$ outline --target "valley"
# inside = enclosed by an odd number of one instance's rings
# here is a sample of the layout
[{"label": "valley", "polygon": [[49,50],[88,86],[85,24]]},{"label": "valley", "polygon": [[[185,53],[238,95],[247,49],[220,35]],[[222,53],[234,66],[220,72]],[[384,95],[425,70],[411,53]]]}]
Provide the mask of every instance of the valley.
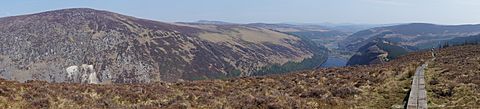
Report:
[{"label": "valley", "polygon": [[[309,108],[331,107],[340,108],[401,108],[404,104],[404,97],[408,94],[408,90],[414,70],[431,57],[430,52],[418,52],[402,56],[384,64],[311,70],[287,74],[256,77],[245,77],[220,80],[206,80],[190,82],[180,82],[170,83],[160,82],[145,84],[127,84],[105,85],[82,84],[50,83],[38,81],[30,81],[22,83],[12,81],[0,80],[0,106],[18,108],[40,108],[44,107],[57,108],[147,108],[153,107],[168,108],[276,108],[284,107]],[[452,47],[438,50],[438,58],[426,70],[426,77],[429,106],[442,108],[449,107],[473,108],[479,106],[478,101],[479,93],[477,89],[480,85],[476,80],[480,63],[479,52],[480,46],[476,45]],[[460,70],[465,68],[472,70]],[[463,76],[451,76],[453,75],[465,75]]]},{"label": "valley", "polygon": [[[83,8],[57,10],[33,14],[0,18],[0,24],[4,25],[0,30],[1,53],[0,74],[4,79],[25,82],[29,80],[40,80],[50,82],[84,83],[103,84],[128,83],[147,83],[159,81],[165,81],[169,82],[214,79],[223,79],[235,77],[243,77],[286,73],[304,70],[310,70],[320,67],[329,59],[334,59],[327,62],[346,60],[354,53],[339,49],[338,43],[347,37],[351,32],[337,30],[317,25],[271,24],[258,23],[246,24],[240,24],[216,21],[183,22],[167,23],[137,18],[106,11]],[[344,65],[330,64],[338,67]]]},{"label": "valley", "polygon": [[[160,13],[161,10],[134,12],[121,11],[117,12],[90,8],[76,8],[60,9],[0,17],[0,108],[24,108],[29,109],[46,108],[61,109],[94,108],[134,108],[201,109],[219,108],[224,109],[274,109],[293,108],[308,109],[331,108],[348,109],[353,108],[370,109],[387,108],[398,109],[410,107],[447,108],[480,108],[480,24],[445,25],[425,23],[355,24],[347,23],[263,23],[259,22],[253,23],[250,17],[261,16],[270,19],[270,14],[252,14],[252,9],[245,14],[240,10],[230,17],[223,14],[216,19],[237,19],[240,23],[207,20],[191,21],[179,18],[176,13],[195,13],[196,17],[208,18],[214,14],[196,13],[206,7],[197,10],[173,8],[167,12]],[[151,20],[143,14],[158,15],[169,20]],[[232,4],[215,6],[225,10],[237,6]],[[301,17],[291,13],[287,14],[282,12],[282,18]],[[201,3],[187,6],[208,6]],[[243,16],[240,20],[233,15]],[[256,20],[270,22],[275,20]],[[135,8],[121,8],[128,10]],[[161,5],[167,7],[171,5]]]},{"label": "valley", "polygon": [[160,81],[169,82],[214,79],[225,79],[235,77],[259,76],[274,74],[281,74],[324,67],[336,67],[385,63],[409,52],[420,51],[428,48],[451,44],[452,45],[464,43],[467,39],[473,43],[477,43],[476,34],[480,33],[478,25],[440,25],[416,23],[384,26],[386,27],[365,26],[366,30],[358,30],[359,26],[351,25],[354,29],[348,30],[346,26],[324,26],[312,24],[278,24],[258,23],[242,24],[214,21],[185,22],[167,23],[136,18],[111,12],[84,8],[58,10],[20,16],[13,16],[0,19],[0,24],[4,25],[0,30],[1,39],[0,66],[0,76],[5,79],[23,82],[30,80],[41,80],[51,82],[90,83],[101,84],[124,83],[146,83]]},{"label": "valley", "polygon": [[347,60],[333,56],[329,56],[325,62],[321,65],[322,68],[337,67],[343,67],[347,65],[348,60]]}]

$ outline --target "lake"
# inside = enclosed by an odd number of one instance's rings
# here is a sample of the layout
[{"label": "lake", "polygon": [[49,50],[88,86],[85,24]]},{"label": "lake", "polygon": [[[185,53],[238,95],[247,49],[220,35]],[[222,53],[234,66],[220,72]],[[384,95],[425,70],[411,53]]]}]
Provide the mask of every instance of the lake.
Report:
[{"label": "lake", "polygon": [[345,66],[348,60],[346,60],[341,58],[329,56],[325,63],[324,63],[320,66],[323,68],[338,67],[342,67]]}]

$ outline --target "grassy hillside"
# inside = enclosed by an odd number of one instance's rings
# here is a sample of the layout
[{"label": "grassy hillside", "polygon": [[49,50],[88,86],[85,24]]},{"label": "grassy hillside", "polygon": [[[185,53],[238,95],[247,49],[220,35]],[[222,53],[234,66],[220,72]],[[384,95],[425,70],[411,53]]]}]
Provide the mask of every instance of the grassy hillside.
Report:
[{"label": "grassy hillside", "polygon": [[[248,76],[261,68],[276,64],[284,64],[288,62],[299,62],[314,55],[299,38],[282,33],[263,28],[232,24],[225,24],[169,23],[137,18],[107,11],[84,8],[74,8],[57,10],[25,15],[0,18],[0,59],[6,61],[0,61],[0,76],[5,79],[18,81],[41,80],[52,82],[89,83],[146,83],[160,81],[167,81],[172,82],[185,80],[212,79],[236,76]],[[83,68],[88,70],[79,70]]]},{"label": "grassy hillside", "polygon": [[477,45],[471,45],[467,46],[451,47],[442,49],[437,52],[437,58],[434,62],[426,71],[426,86],[428,94],[428,103],[429,107],[436,108],[476,108],[480,107],[480,47]]},{"label": "grassy hillside", "polygon": [[402,47],[402,46],[388,42],[381,40],[373,42],[372,42],[364,46],[359,48],[359,54],[357,54],[353,56],[349,59],[348,65],[359,65],[378,64],[383,63],[390,60],[398,58],[400,56],[404,55],[408,53],[407,49]]},{"label": "grassy hillside", "polygon": [[399,46],[385,43],[377,43],[377,46],[381,49],[387,52],[388,52],[388,54],[387,58],[390,59],[394,59],[402,55],[404,55],[408,53],[408,51],[406,49]]},{"label": "grassy hillside", "polygon": [[[246,77],[221,80],[209,80],[190,82],[165,83],[161,82],[146,84],[91,85],[55,83],[50,83],[35,81],[22,83],[0,80],[0,108],[124,108],[254,108],[402,108],[409,89],[414,71],[423,61],[431,58],[429,52],[421,52],[401,56],[395,60],[381,65],[374,65],[312,70],[280,75],[276,75],[260,77]],[[479,107],[479,90],[480,50],[480,46],[461,46],[438,50],[438,58],[427,70],[427,89],[429,96],[429,107],[472,108]]]},{"label": "grassy hillside", "polygon": [[310,58],[308,58],[300,62],[290,62],[280,65],[278,64],[265,67],[253,73],[254,76],[260,76],[274,74],[280,74],[303,70],[310,70],[318,67],[326,61],[328,53],[328,49],[327,49],[321,45],[316,44],[310,39],[306,36],[291,34],[301,39],[305,43],[309,50],[314,52],[313,53],[314,55]]}]

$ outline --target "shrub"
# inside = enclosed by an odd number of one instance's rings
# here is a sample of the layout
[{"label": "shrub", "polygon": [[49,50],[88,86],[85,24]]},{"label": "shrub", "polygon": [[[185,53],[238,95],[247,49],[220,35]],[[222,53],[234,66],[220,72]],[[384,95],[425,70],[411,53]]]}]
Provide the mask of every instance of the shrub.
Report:
[{"label": "shrub", "polygon": [[354,95],[359,93],[359,91],[351,87],[341,87],[337,88],[332,88],[331,91],[333,96],[337,97],[346,98]]}]

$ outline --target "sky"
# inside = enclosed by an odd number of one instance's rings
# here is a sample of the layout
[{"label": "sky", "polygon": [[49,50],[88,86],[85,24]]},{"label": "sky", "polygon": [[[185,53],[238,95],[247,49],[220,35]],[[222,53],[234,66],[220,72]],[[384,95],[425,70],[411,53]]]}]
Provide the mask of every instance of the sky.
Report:
[{"label": "sky", "polygon": [[0,17],[20,15],[67,8],[90,8],[109,11],[136,17],[167,22],[188,22],[200,20],[213,20],[240,23],[309,23],[344,23],[367,24],[413,23],[456,24],[480,24],[480,0],[9,0],[0,1]]}]

